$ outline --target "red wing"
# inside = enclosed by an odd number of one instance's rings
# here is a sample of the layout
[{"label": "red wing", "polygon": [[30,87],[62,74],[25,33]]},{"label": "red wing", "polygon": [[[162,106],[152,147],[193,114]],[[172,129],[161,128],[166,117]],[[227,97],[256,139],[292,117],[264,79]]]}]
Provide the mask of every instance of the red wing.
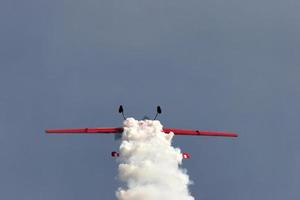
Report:
[{"label": "red wing", "polygon": [[195,135],[212,136],[230,137],[238,137],[238,134],[229,132],[213,131],[194,130],[186,129],[167,128],[163,128],[163,132],[168,133],[172,132],[176,135]]},{"label": "red wing", "polygon": [[[87,134],[108,133],[106,134],[113,133],[121,133],[123,132],[123,128],[119,127],[115,128],[115,127],[111,128],[81,128],[61,129],[46,129],[45,132],[48,133],[55,133],[82,134],[82,133]],[[194,135],[213,136],[233,137],[237,137],[238,135],[234,133],[227,132],[213,131],[205,131],[197,130],[183,129],[167,128],[163,128],[163,132],[168,133],[172,132],[176,135]]]},{"label": "red wing", "polygon": [[89,134],[106,133],[108,134],[111,133],[121,133],[123,132],[123,128],[117,127],[118,128],[113,127],[111,128],[79,128],[61,129],[46,129],[45,132],[48,133],[65,133],[74,134],[72,133],[78,134],[82,133]]}]

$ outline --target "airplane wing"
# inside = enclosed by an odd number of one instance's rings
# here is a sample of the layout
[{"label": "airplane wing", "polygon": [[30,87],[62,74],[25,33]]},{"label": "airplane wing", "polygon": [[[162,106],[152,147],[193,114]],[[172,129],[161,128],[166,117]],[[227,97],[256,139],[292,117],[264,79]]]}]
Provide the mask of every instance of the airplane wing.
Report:
[{"label": "airplane wing", "polygon": [[[122,127],[110,127],[108,128],[78,128],[58,129],[46,129],[45,132],[49,134],[100,134],[98,133],[107,134],[115,134],[124,132]],[[168,134],[168,133],[172,132],[176,135],[182,135],[209,136],[232,137],[237,137],[239,136],[235,133],[228,132],[214,131],[193,130],[189,129],[166,128],[163,128],[163,132]]]},{"label": "airplane wing", "polygon": [[176,135],[184,135],[207,136],[212,136],[229,137],[238,137],[238,134],[230,132],[214,131],[195,130],[187,129],[168,128],[163,128],[163,132],[168,133],[172,132]]},{"label": "airplane wing", "polygon": [[45,132],[50,134],[53,133],[60,133],[65,134],[63,133],[72,134],[83,134],[81,133],[90,134],[94,134],[101,133],[106,134],[115,133],[121,133],[123,132],[123,128],[119,127],[112,127],[108,128],[78,128],[60,129],[46,129]]}]

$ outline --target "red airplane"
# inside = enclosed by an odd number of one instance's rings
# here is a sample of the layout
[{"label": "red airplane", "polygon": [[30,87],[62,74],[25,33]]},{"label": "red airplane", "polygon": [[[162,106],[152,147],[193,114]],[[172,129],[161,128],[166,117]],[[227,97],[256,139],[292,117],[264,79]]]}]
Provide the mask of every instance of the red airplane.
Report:
[{"label": "red airplane", "polygon": [[[121,127],[100,127],[98,128],[80,128],[58,129],[46,129],[45,132],[49,134],[65,133],[70,134],[115,134],[116,138],[121,138],[121,133],[123,132],[123,128]],[[182,135],[203,136],[209,136],[228,137],[238,137],[238,134],[230,132],[216,131],[193,130],[189,129],[167,128],[163,128],[162,132],[168,134],[172,132],[176,135]],[[118,110],[122,115],[125,121],[125,119],[124,112],[123,107],[124,106],[120,105]],[[183,159],[187,159],[191,157],[189,153],[187,152],[183,152],[182,155]],[[157,111],[154,120],[157,118],[158,114],[162,113],[160,106],[157,106]],[[110,153],[112,157],[119,157],[119,153],[115,151],[114,151]],[[146,116],[144,119],[148,119]]]}]

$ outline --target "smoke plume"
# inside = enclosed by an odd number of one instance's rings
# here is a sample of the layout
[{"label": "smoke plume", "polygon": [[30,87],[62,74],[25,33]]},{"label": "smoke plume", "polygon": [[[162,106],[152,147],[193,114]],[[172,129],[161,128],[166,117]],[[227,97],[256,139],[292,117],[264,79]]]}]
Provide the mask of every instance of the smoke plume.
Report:
[{"label": "smoke plume", "polygon": [[120,147],[119,167],[118,168],[120,180],[124,183],[123,187],[119,188],[116,194],[118,200],[160,200],[164,199],[179,200],[194,200],[189,191],[187,186],[191,183],[185,169],[178,167],[182,162],[182,155],[180,149],[171,146],[171,143],[174,133],[166,134],[162,132],[162,126],[160,122],[156,120],[144,120],[138,121],[132,118],[127,118],[124,122],[124,130]]}]

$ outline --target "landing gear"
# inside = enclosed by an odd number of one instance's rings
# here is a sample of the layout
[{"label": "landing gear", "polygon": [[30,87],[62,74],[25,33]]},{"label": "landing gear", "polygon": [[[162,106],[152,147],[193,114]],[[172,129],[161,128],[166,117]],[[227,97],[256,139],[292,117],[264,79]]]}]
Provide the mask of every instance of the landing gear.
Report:
[{"label": "landing gear", "polygon": [[[156,110],[156,114],[153,120],[157,120],[156,119],[159,113],[160,115],[162,112],[161,107],[159,106],[157,106]],[[123,119],[126,120],[126,118],[124,114],[124,110],[122,105],[120,105],[118,111],[118,112],[122,114]]]},{"label": "landing gear", "polygon": [[124,115],[124,112],[123,107],[124,106],[120,105],[118,111],[120,113],[121,113],[125,121],[125,119],[126,119]]},{"label": "landing gear", "polygon": [[156,114],[154,118],[155,121],[159,113],[160,115],[162,112],[161,108],[159,107],[161,106],[157,106],[157,110]]}]

